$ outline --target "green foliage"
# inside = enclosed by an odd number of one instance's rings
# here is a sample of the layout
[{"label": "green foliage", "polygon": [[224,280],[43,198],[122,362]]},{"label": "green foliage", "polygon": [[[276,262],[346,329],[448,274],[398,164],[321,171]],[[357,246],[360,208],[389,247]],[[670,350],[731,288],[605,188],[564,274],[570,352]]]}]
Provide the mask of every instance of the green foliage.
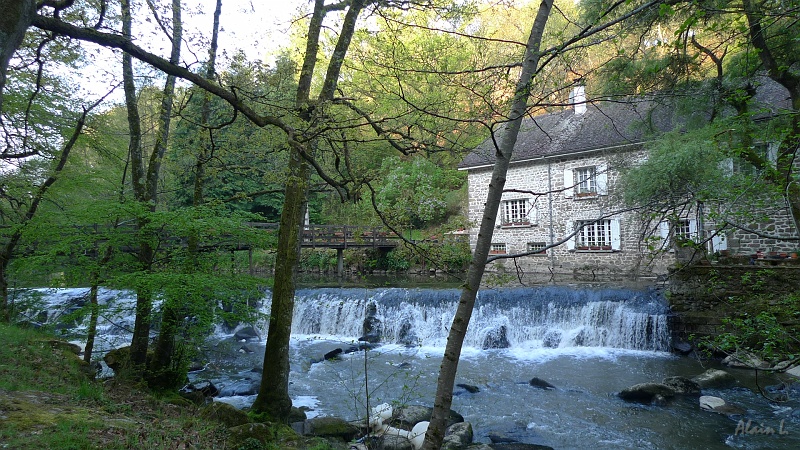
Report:
[{"label": "green foliage", "polygon": [[799,330],[797,325],[800,314],[800,294],[794,292],[781,294],[771,292],[769,287],[778,275],[775,271],[765,269],[745,273],[741,278],[741,287],[747,294],[728,298],[727,302],[732,313],[722,320],[722,328],[716,337],[699,340],[700,347],[710,352],[722,352],[730,354],[740,351],[746,351],[766,361],[775,362],[786,359],[793,359],[800,351],[800,342],[797,338]]},{"label": "green foliage", "polygon": [[422,228],[441,223],[447,214],[447,205],[444,199],[450,191],[460,188],[464,183],[464,176],[462,172],[442,169],[426,158],[414,158],[409,161],[404,161],[397,157],[385,159],[381,170],[387,174],[382,178],[381,186],[376,196],[378,207],[388,216],[400,223],[407,223],[414,228]]}]

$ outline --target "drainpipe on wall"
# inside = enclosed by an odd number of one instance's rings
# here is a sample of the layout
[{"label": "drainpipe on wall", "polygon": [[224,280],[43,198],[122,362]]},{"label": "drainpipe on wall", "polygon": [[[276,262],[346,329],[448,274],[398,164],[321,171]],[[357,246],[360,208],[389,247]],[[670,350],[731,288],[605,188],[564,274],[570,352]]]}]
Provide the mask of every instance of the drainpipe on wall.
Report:
[{"label": "drainpipe on wall", "polygon": [[[549,245],[553,245],[554,241],[553,212],[553,202],[552,169],[552,163],[549,159],[547,168],[548,174],[548,192],[549,228]],[[555,267],[555,251],[552,247],[548,252],[551,265],[551,267]]]}]

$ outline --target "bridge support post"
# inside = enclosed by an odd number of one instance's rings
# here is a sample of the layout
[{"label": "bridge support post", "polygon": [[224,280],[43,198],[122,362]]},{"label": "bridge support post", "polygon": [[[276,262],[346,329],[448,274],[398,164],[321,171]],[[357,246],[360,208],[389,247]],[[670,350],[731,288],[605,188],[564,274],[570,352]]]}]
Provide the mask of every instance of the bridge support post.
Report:
[{"label": "bridge support post", "polygon": [[343,248],[337,248],[337,276],[342,277],[344,268],[343,263]]}]

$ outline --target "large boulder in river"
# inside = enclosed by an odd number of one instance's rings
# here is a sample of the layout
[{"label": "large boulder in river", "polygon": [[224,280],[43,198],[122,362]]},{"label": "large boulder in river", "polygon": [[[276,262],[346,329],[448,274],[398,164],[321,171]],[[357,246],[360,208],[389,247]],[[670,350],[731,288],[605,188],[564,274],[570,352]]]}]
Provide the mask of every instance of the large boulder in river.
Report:
[{"label": "large boulder in river", "polygon": [[442,449],[449,450],[462,449],[473,442],[473,430],[472,425],[468,422],[461,422],[452,425],[446,429]]},{"label": "large boulder in river", "polygon": [[658,383],[640,383],[623,390],[617,395],[622,399],[629,402],[635,402],[649,404],[663,404],[669,399],[675,396],[675,391],[668,386]]},{"label": "large boulder in river", "polygon": [[722,389],[732,387],[737,383],[736,378],[732,375],[725,371],[716,369],[709,369],[701,374],[692,378],[700,387],[702,389],[713,388]]},{"label": "large boulder in river", "polygon": [[482,345],[482,349],[502,349],[510,347],[510,343],[507,337],[507,327],[503,325],[499,327],[490,329],[485,336]]},{"label": "large boulder in river", "polygon": [[[390,424],[400,429],[410,430],[418,423],[425,421],[429,421],[433,412],[433,408],[419,405],[409,405],[398,408],[394,408]],[[464,422],[464,417],[451,409],[446,424],[446,428],[456,423]]]},{"label": "large boulder in river", "polygon": [[543,338],[542,345],[546,348],[558,348],[560,345],[563,336],[563,332],[558,329],[551,329],[546,332]]},{"label": "large boulder in river", "polygon": [[700,395],[701,391],[699,384],[696,382],[687,378],[679,376],[665,378],[662,383],[674,390],[676,394],[683,395]]},{"label": "large boulder in river", "polygon": [[237,341],[260,340],[260,336],[255,328],[251,326],[247,326],[240,329],[235,332],[234,337]]},{"label": "large boulder in river", "polygon": [[367,305],[365,317],[362,328],[363,335],[359,339],[359,341],[371,343],[376,343],[380,342],[380,339],[383,332],[383,326],[381,321],[377,316],[377,307],[375,302],[371,302]]},{"label": "large boulder in river", "polygon": [[410,318],[404,318],[401,323],[398,329],[396,337],[396,342],[399,344],[411,347],[419,345],[419,339],[414,330]]},{"label": "large boulder in river", "polygon": [[547,390],[552,389],[556,389],[556,387],[548,382],[542,379],[537,377],[533,377],[528,383],[529,385],[539,389],[543,389]]}]

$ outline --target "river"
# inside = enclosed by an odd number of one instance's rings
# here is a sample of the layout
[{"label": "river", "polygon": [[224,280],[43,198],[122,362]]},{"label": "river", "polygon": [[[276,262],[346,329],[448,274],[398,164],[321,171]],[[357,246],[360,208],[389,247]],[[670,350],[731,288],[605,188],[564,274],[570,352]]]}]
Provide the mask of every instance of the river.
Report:
[{"label": "river", "polygon": [[[719,365],[669,353],[668,307],[659,290],[574,286],[481,290],[461,358],[456,383],[477,387],[475,394],[457,387],[452,407],[474,425],[476,442],[500,438],[545,445],[558,449],[688,449],[800,449],[800,404],[795,398],[786,403],[773,403],[758,393],[758,388],[778,383],[780,378],[740,369],[726,369],[739,380],[736,388],[703,391],[703,395],[719,396],[747,410],[744,415],[729,417],[700,410],[697,397],[677,398],[663,407],[622,402],[615,393],[641,382],[658,382],[669,376],[692,377]],[[291,354],[290,394],[297,406],[307,407],[309,416],[334,415],[353,421],[365,415],[367,391],[370,405],[386,402],[398,404],[431,404],[443,349],[458,294],[456,289],[374,288],[310,288],[297,291]],[[265,323],[254,324],[262,336],[245,343],[232,339],[235,331],[249,325],[219,329],[207,340],[205,369],[191,374],[192,381],[209,380],[221,388],[225,397],[217,398],[243,408],[253,402],[252,388],[258,384],[258,372],[263,360]],[[104,290],[100,298],[105,305],[120,304],[118,312],[108,309],[102,329],[101,348],[125,345],[132,318],[126,306],[132,302],[128,293]],[[327,352],[339,348],[346,351],[358,343],[366,313],[372,310],[382,345],[370,350],[346,353],[333,360],[321,360]],[[46,292],[50,311],[84,294],[85,290],[71,289]],[[773,435],[742,435],[739,422],[776,429]],[[547,381],[557,388],[543,391],[527,383],[533,376]],[[267,292],[260,308],[268,313],[270,297]]]}]

